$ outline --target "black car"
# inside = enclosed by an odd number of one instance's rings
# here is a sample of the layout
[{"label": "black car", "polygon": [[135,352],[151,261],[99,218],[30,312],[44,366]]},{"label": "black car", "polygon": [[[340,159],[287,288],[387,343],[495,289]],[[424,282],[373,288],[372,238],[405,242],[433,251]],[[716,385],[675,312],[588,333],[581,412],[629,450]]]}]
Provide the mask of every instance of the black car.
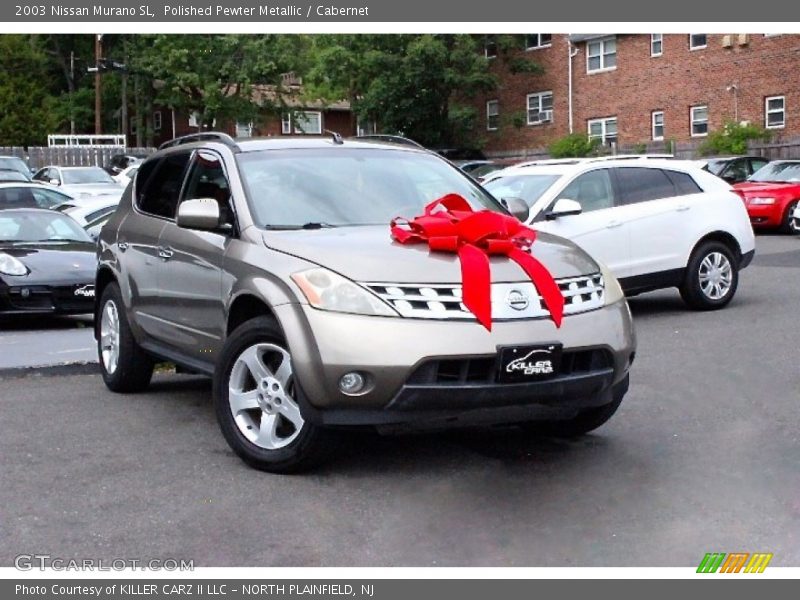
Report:
[{"label": "black car", "polygon": [[128,167],[144,160],[148,155],[143,153],[127,154],[120,153],[112,156],[107,165],[103,168],[111,175],[117,175]]},{"label": "black car", "polygon": [[34,313],[78,314],[91,313],[94,308],[94,282],[96,267],[95,244],[89,236],[74,220],[57,212],[43,209],[9,209],[0,211],[0,315]]},{"label": "black car", "polygon": [[701,168],[723,179],[730,184],[734,184],[744,181],[770,161],[766,158],[755,156],[735,156],[733,157],[715,157],[703,159]]}]

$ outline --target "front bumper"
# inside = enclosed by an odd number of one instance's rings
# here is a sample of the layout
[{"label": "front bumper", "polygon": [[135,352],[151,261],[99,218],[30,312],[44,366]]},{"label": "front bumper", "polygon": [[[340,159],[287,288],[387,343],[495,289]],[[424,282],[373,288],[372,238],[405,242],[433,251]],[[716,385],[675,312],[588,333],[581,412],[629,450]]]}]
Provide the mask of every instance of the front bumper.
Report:
[{"label": "front bumper", "polygon": [[5,315],[36,314],[79,314],[94,313],[94,280],[89,280],[84,282],[77,282],[73,281],[42,284],[36,283],[28,285],[22,284],[10,286],[0,282],[0,314]]},{"label": "front bumper", "polygon": [[[319,311],[306,305],[289,304],[276,307],[276,314],[287,336],[300,397],[311,420],[331,424],[368,424],[404,422],[418,419],[417,415],[428,417],[481,410],[537,406],[547,412],[559,407],[574,412],[579,408],[604,404],[612,400],[612,387],[625,380],[635,349],[635,336],[627,304],[623,301],[597,310],[565,317],[559,329],[548,319],[496,322],[491,333],[474,322],[368,317]],[[547,380],[522,384],[499,384],[485,366],[496,358],[498,346],[536,344],[556,341],[562,344],[565,355],[584,356],[573,360],[582,365]],[[462,367],[465,376],[443,381],[419,375],[431,361],[482,363],[471,376],[468,367]],[[337,388],[340,377],[351,370],[368,374],[368,389],[358,396],[346,396]]]},{"label": "front bumper", "polygon": [[780,203],[769,205],[747,205],[747,212],[753,227],[779,227],[782,223],[782,215]]}]

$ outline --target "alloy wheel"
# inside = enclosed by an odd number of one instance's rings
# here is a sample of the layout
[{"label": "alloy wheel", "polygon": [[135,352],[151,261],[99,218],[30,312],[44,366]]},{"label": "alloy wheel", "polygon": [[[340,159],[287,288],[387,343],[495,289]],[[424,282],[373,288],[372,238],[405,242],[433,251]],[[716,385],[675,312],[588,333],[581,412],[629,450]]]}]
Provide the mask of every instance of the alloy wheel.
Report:
[{"label": "alloy wheel", "polygon": [[101,356],[103,363],[103,367],[108,374],[112,375],[116,372],[118,365],[120,353],[120,330],[119,313],[116,305],[113,300],[108,300],[104,306],[101,317],[100,330],[100,338]]},{"label": "alloy wheel", "polygon": [[701,261],[699,269],[699,281],[700,287],[705,296],[713,300],[719,300],[725,297],[731,290],[733,279],[733,268],[729,259],[722,252],[711,252]]}]

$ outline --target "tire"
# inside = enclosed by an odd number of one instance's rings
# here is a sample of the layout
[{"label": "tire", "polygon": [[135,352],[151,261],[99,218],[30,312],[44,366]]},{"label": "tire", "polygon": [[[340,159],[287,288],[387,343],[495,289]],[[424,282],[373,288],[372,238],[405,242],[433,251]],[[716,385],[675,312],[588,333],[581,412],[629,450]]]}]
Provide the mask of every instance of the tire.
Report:
[{"label": "tire", "polygon": [[687,267],[684,281],[680,288],[681,297],[689,307],[698,310],[714,310],[722,308],[728,304],[734,296],[738,287],[739,271],[739,261],[728,246],[720,242],[711,241],[701,244],[690,257]]},{"label": "tire", "polygon": [[791,234],[795,235],[800,233],[800,225],[795,225],[796,221],[793,217],[794,210],[798,207],[798,201],[796,200],[789,204],[784,215],[780,229],[782,233]]},{"label": "tire", "polygon": [[[578,437],[594,430],[606,423],[617,411],[625,394],[620,392],[612,402],[596,408],[584,409],[571,419],[547,421],[538,421],[526,423],[521,425],[526,432],[543,437]],[[627,380],[624,385],[624,389],[627,390]]]},{"label": "tire", "polygon": [[313,424],[303,417],[303,409],[294,399],[297,390],[291,366],[291,358],[281,331],[276,322],[269,317],[257,317],[242,324],[229,336],[223,348],[213,382],[215,412],[223,435],[231,448],[245,463],[259,470],[275,473],[293,473],[307,470],[319,464],[332,453],[335,439],[332,433]]},{"label": "tire", "polygon": [[102,377],[107,387],[114,392],[127,393],[142,391],[149,385],[153,373],[154,361],[137,343],[130,328],[120,290],[116,283],[110,283],[104,288],[99,305],[100,309],[97,316],[97,336],[98,356]]}]

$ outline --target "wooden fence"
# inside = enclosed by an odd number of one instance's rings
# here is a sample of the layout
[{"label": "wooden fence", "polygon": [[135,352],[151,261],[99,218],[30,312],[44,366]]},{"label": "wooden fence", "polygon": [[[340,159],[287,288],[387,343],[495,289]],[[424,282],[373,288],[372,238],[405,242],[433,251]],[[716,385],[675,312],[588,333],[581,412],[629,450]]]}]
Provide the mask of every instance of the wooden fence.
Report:
[{"label": "wooden fence", "polygon": [[0,156],[15,156],[27,161],[31,168],[36,169],[49,165],[68,166],[105,166],[113,155],[121,153],[150,154],[155,152],[155,148],[125,148],[108,146],[108,147],[12,147],[0,147]]}]

